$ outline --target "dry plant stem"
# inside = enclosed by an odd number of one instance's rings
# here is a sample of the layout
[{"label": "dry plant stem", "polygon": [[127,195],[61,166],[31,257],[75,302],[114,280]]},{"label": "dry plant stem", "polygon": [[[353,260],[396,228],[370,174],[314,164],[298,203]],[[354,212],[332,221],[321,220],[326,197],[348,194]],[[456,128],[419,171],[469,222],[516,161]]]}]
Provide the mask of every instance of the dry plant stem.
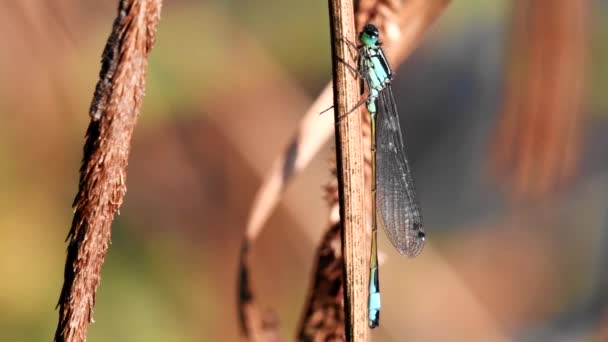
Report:
[{"label": "dry plant stem", "polygon": [[346,65],[339,60],[349,61],[350,51],[346,41],[354,41],[355,33],[353,3],[349,0],[329,0],[331,41],[332,45],[333,81],[336,135],[337,170],[340,204],[340,214],[342,225],[342,253],[344,260],[343,272],[345,288],[344,292],[345,330],[347,341],[366,341],[368,336],[367,319],[367,284],[366,233],[365,194],[361,117],[358,110],[350,115],[345,115],[355,106],[359,99],[358,83]]},{"label": "dry plant stem", "polygon": [[109,243],[111,223],[122,202],[126,189],[126,170],[132,133],[136,123],[145,89],[145,74],[148,55],[154,43],[161,7],[161,0],[120,0],[118,8],[118,13],[103,53],[100,77],[90,109],[91,121],[87,131],[82,165],[80,171],[79,189],[74,202],[74,216],[69,236],[63,288],[59,299],[59,320],[54,341],[85,341],[89,322],[92,322],[96,291],[100,281],[100,272]]},{"label": "dry plant stem", "polygon": [[493,143],[492,160],[494,170],[498,177],[511,184],[509,191],[515,200],[534,200],[543,198],[572,178],[576,170],[577,159],[580,149],[581,122],[583,115],[582,106],[584,95],[588,15],[591,5],[590,1],[544,0],[517,0],[514,4],[510,65],[506,75],[505,97],[502,111]]}]

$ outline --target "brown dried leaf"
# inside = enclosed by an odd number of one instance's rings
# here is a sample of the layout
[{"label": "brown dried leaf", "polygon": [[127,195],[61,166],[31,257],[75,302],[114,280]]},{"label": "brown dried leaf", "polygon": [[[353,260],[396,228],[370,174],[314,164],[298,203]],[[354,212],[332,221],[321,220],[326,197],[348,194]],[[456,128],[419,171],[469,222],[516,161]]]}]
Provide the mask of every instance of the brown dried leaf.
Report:
[{"label": "brown dried leaf", "polygon": [[298,332],[298,341],[345,341],[344,310],[343,278],[342,273],[343,262],[340,245],[340,224],[337,222],[332,225],[323,238],[319,246],[315,257],[316,261],[315,272],[313,276],[313,281],[307,303]]}]

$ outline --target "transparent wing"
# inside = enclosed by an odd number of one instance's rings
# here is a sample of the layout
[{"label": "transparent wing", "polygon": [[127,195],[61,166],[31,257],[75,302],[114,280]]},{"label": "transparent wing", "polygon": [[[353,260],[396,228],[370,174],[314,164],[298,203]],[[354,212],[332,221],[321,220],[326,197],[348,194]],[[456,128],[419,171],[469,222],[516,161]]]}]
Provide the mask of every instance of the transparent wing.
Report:
[{"label": "transparent wing", "polygon": [[381,91],[378,100],[378,111],[376,127],[376,201],[380,217],[386,233],[393,245],[404,255],[414,257],[420,253],[424,246],[425,236],[420,209],[416,197],[414,183],[407,160],[396,107],[391,86],[389,85]]}]

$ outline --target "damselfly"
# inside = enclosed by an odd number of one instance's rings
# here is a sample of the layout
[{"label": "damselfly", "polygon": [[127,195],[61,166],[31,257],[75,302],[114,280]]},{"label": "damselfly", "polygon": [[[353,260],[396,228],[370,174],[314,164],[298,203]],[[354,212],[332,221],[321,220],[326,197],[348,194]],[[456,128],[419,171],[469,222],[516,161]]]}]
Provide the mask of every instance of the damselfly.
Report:
[{"label": "damselfly", "polygon": [[421,213],[416,197],[414,183],[406,156],[397,110],[391,85],[392,71],[381,47],[378,30],[373,24],[367,24],[359,35],[360,45],[356,47],[358,51],[358,65],[357,72],[362,80],[365,80],[369,94],[360,104],[365,103],[371,118],[372,186],[372,226],[368,309],[369,313],[369,327],[374,328],[379,325],[380,301],[377,247],[377,227],[378,223],[377,208],[386,233],[392,243],[401,254],[410,257],[416,257],[423,249],[425,238]]}]

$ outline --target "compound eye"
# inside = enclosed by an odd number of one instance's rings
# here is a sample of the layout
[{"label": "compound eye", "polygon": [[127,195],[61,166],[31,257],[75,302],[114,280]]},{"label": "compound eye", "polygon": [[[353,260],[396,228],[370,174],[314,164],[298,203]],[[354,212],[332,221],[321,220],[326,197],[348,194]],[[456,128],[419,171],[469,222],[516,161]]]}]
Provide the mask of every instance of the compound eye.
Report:
[{"label": "compound eye", "polygon": [[377,27],[372,24],[367,24],[364,28],[364,32],[371,37],[377,37],[379,36],[379,32],[377,28]]}]

